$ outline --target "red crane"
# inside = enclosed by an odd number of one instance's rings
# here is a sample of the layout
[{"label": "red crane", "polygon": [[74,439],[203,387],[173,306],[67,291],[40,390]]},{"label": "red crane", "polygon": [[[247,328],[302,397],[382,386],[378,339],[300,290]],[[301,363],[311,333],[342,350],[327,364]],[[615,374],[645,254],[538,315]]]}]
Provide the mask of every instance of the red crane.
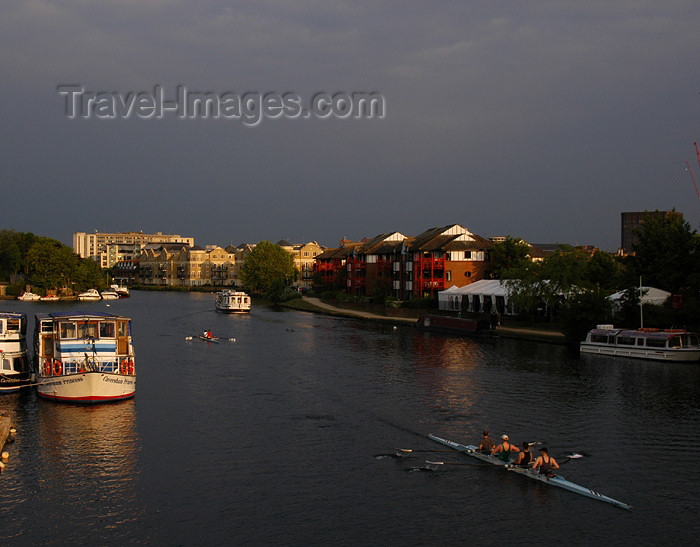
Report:
[{"label": "red crane", "polygon": [[[687,167],[693,181],[694,186],[699,199],[700,199],[700,192],[698,189],[697,183],[689,163],[687,159],[686,161]],[[699,167],[700,167],[700,150],[698,147],[698,145],[696,141],[694,144],[696,150],[696,154]]]}]

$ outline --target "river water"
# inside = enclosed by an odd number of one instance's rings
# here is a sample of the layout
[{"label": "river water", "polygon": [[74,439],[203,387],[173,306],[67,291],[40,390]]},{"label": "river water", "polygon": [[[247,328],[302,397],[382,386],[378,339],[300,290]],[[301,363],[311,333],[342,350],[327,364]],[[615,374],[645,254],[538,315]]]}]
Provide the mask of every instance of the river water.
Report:
[{"label": "river water", "polygon": [[[0,408],[12,411],[18,431],[16,443],[6,446],[12,457],[0,479],[0,544],[195,545],[412,545],[564,543],[570,545],[696,543],[698,528],[697,466],[700,431],[700,366],[570,355],[564,347],[520,341],[463,339],[418,332],[412,326],[375,323],[255,306],[247,317],[215,313],[212,295],[134,292],[130,299],[106,303],[54,304],[3,302],[2,309],[28,312],[72,309],[106,310],[132,317],[138,376],[136,399],[120,403],[85,407],[39,400],[32,391],[1,396]],[[631,512],[538,483],[455,453],[418,453],[402,458],[393,457],[397,448],[444,449],[424,437],[428,432],[467,443],[477,442],[485,426],[496,436],[506,432],[515,443],[527,440],[545,443],[555,457],[577,452],[586,456],[566,463],[560,472],[569,479],[632,505]],[[208,343],[184,339],[205,329],[235,341]],[[434,471],[423,471],[426,459],[478,465],[445,465]]]}]

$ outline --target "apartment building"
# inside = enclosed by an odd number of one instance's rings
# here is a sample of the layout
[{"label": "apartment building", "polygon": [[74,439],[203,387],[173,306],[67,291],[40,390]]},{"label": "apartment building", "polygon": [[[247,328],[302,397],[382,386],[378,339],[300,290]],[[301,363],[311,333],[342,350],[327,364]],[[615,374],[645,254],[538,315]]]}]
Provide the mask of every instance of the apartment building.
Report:
[{"label": "apartment building", "polygon": [[489,252],[494,244],[488,240],[470,232],[461,225],[454,224],[443,227],[432,228],[416,236],[406,236],[399,232],[382,234],[363,242],[346,242],[338,248],[327,250],[317,257],[315,268],[319,282],[325,286],[338,285],[340,281],[344,281],[345,290],[352,295],[389,295],[404,300],[435,295],[439,291],[452,286],[463,286],[489,276]]},{"label": "apartment building", "polygon": [[241,287],[240,270],[245,261],[245,257],[251,252],[254,246],[243,244],[237,247],[231,246],[224,248],[214,245],[209,245],[204,248],[197,246],[189,246],[177,243],[152,243],[144,246],[141,253],[138,270],[139,282],[148,285],[156,285],[190,287],[210,286],[215,287]]},{"label": "apartment building", "polygon": [[289,252],[294,257],[294,264],[299,274],[297,281],[298,285],[307,289],[313,287],[314,271],[314,266],[316,258],[324,252],[326,248],[315,241],[311,241],[303,244],[291,244],[284,239],[276,243]]},{"label": "apartment building", "polygon": [[138,261],[142,249],[145,245],[155,243],[174,243],[194,246],[194,238],[171,234],[164,234],[160,232],[153,234],[145,234],[141,232],[95,233],[77,232],[73,234],[73,248],[76,254],[83,258],[92,258],[103,268],[110,268],[120,262],[129,262]]}]

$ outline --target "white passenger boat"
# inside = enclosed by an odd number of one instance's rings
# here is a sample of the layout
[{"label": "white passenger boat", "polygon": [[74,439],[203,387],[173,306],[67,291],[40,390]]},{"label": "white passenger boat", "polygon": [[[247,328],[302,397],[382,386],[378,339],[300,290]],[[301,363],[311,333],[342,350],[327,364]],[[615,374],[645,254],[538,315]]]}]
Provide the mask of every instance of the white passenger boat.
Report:
[{"label": "white passenger boat", "polygon": [[100,294],[100,295],[103,300],[115,300],[119,299],[119,295],[118,294],[115,290],[109,289],[104,291],[103,290]]},{"label": "white passenger boat", "polygon": [[0,394],[16,391],[23,387],[31,385],[33,377],[30,365],[26,341],[27,319],[26,314],[22,313],[0,312]]},{"label": "white passenger boat", "polygon": [[95,289],[90,289],[78,295],[78,300],[85,301],[97,301],[101,300],[100,293]]},{"label": "white passenger boat", "polygon": [[[465,454],[491,464],[503,467],[510,471],[513,471],[528,478],[536,480],[550,486],[555,486],[583,496],[605,502],[624,509],[631,509],[630,505],[590,489],[567,480],[559,475],[542,475],[529,469],[523,468],[503,461],[495,456],[484,454],[478,451],[478,447],[473,445],[465,445],[433,435],[428,435],[428,438],[439,443],[447,446]],[[444,462],[426,462],[429,464],[444,464]]]},{"label": "white passenger boat", "polygon": [[23,301],[36,301],[40,300],[41,297],[37,294],[27,291],[18,297],[18,300]]},{"label": "white passenger boat", "polygon": [[697,334],[680,329],[673,329],[663,330],[652,328],[648,328],[633,330],[617,329],[610,325],[599,325],[587,334],[586,340],[580,343],[580,353],[585,354],[593,354],[628,357],[652,360],[696,362],[700,360],[700,342]]},{"label": "white passenger boat", "polygon": [[130,318],[107,313],[58,312],[60,313],[36,314],[35,319],[34,348],[34,366],[37,373],[37,391],[40,396],[52,400],[82,403],[99,403],[127,399],[135,396],[136,378]]},{"label": "white passenger boat", "polygon": [[251,308],[251,300],[249,295],[244,292],[238,291],[233,291],[229,289],[226,289],[216,294],[216,310],[228,313],[234,313],[249,312]]}]

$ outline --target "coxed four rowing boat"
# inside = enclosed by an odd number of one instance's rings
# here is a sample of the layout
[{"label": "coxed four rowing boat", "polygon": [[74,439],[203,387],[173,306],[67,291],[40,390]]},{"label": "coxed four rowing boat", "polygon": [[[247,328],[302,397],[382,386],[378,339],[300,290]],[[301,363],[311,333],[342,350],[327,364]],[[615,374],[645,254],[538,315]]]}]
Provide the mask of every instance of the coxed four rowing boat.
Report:
[{"label": "coxed four rowing boat", "polygon": [[504,467],[509,471],[513,471],[523,476],[543,483],[552,486],[556,486],[575,493],[594,499],[602,501],[627,510],[631,509],[631,506],[627,504],[597,492],[588,488],[569,481],[560,476],[556,475],[551,477],[534,472],[530,469],[522,468],[505,462],[494,456],[484,454],[478,451],[478,447],[473,445],[465,445],[430,434],[428,438],[465,454],[493,465]]}]

